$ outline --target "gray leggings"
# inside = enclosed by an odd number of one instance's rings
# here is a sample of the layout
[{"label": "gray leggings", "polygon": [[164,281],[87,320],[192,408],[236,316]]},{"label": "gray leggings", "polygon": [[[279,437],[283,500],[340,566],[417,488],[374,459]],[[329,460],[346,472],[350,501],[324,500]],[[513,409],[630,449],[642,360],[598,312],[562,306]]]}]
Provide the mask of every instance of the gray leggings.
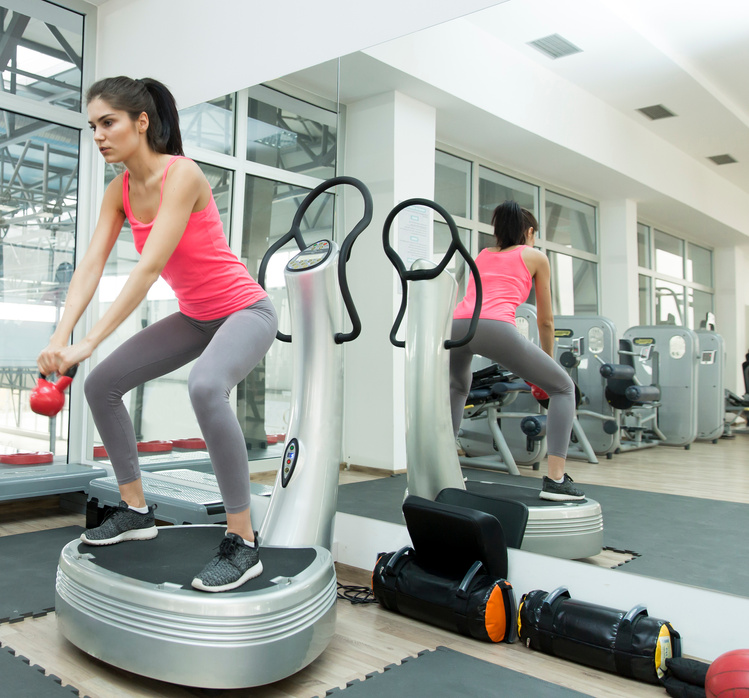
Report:
[{"label": "gray leggings", "polygon": [[[518,332],[515,326],[507,322],[482,319],[479,323],[475,336],[467,345],[450,350],[450,393],[453,430],[457,436],[472,378],[471,361],[475,353],[487,358],[544,390],[550,396],[547,416],[547,451],[549,455],[566,458],[575,411],[575,397],[573,381],[563,368],[539,347],[526,339]],[[455,340],[466,335],[470,323],[468,319],[453,320],[452,336]]]},{"label": "gray leggings", "polygon": [[189,396],[208,450],[227,513],[237,513],[249,508],[250,485],[246,443],[241,427],[229,401],[230,392],[265,356],[277,333],[277,316],[270,299],[265,298],[227,317],[211,321],[199,321],[177,312],[147,327],[126,341],[93,369],[85,381],[85,393],[97,428],[109,456],[119,484],[127,484],[140,478],[135,431],[122,399],[125,393],[146,382],[171,372],[197,358],[188,378]]}]

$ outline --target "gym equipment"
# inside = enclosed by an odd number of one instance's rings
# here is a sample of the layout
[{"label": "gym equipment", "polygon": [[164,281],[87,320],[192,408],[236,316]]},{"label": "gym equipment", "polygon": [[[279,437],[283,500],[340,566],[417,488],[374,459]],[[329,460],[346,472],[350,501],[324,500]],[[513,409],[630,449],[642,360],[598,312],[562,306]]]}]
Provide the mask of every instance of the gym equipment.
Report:
[{"label": "gym equipment", "polygon": [[519,606],[518,623],[520,640],[529,648],[629,678],[658,684],[666,669],[666,659],[681,656],[680,636],[668,622],[650,617],[645,607],[639,605],[626,612],[594,604],[573,600],[565,587],[560,587],[549,593],[542,590],[535,590],[523,595]]},{"label": "gym equipment", "polygon": [[[56,587],[58,625],[66,638],[82,650],[116,667],[171,683],[204,688],[236,688],[263,685],[289,676],[313,661],[326,647],[335,630],[337,586],[331,547],[337,493],[342,421],[342,343],[355,339],[362,329],[348,289],[345,269],[353,243],[371,221],[372,201],[369,191],[358,179],[338,176],[319,185],[303,199],[289,231],[267,250],[258,275],[261,283],[270,257],[287,243],[295,242],[301,251],[286,264],[285,275],[290,302],[294,354],[293,401],[284,455],[267,512],[259,528],[264,573],[232,592],[208,594],[190,588],[190,580],[223,538],[225,526],[201,525],[161,527],[156,538],[133,545],[91,547],[75,540],[61,552]],[[300,230],[301,221],[314,199],[336,185],[351,185],[361,192],[365,213],[339,247],[333,240],[322,240],[306,246]],[[353,328],[344,334],[334,326],[342,320],[345,305]]]},{"label": "gym equipment", "polygon": [[697,425],[697,440],[708,440],[716,443],[724,431],[725,412],[724,395],[725,343],[721,335],[713,331],[703,330],[696,330],[699,344],[699,361],[697,365],[698,384],[697,393],[698,404]]},{"label": "gym equipment", "polygon": [[[606,381],[605,396],[608,403],[617,410],[619,421],[619,443],[616,452],[652,447],[664,442],[667,438],[659,428],[660,387],[658,382],[659,372],[659,355],[652,344],[647,343],[641,347],[639,352],[633,351],[632,340],[622,338],[619,342],[619,363],[612,364],[607,363],[600,366],[600,374]],[[651,384],[643,384],[637,374],[637,367],[643,365]]]},{"label": "gym equipment", "polygon": [[[460,240],[457,227],[449,213],[436,203],[425,199],[410,199],[397,204],[387,216],[383,229],[383,247],[401,280],[402,302],[390,334],[391,343],[406,350],[405,377],[406,452],[408,493],[431,500],[437,500],[444,489],[467,490],[454,442],[449,404],[449,349],[469,341],[477,326],[481,300],[480,281],[474,262]],[[539,490],[534,487],[492,483],[485,486],[491,498],[529,501],[529,517],[522,545],[525,550],[574,559],[600,554],[603,540],[603,523],[600,505],[596,501],[554,502],[539,499]],[[443,217],[451,233],[452,241],[442,260],[436,265],[426,260],[416,260],[408,271],[389,241],[391,227],[399,213],[410,206],[431,208]],[[456,251],[465,259],[476,279],[477,305],[466,338],[448,340],[452,327],[452,318],[458,285],[450,273],[442,273]],[[404,342],[396,338],[409,302],[409,293],[411,297]],[[527,398],[537,404],[527,393]]]},{"label": "gym equipment", "polygon": [[30,400],[30,406],[33,411],[38,414],[49,417],[57,415],[63,408],[65,401],[64,391],[69,387],[77,370],[77,365],[74,365],[54,383],[47,380],[47,377],[40,373],[35,388],[31,391]]},{"label": "gym equipment", "polygon": [[461,506],[452,506],[409,495],[403,503],[403,513],[413,546],[407,546],[395,552],[380,554],[373,572],[372,587],[376,599],[385,608],[439,627],[484,641],[512,643],[516,636],[516,610],[512,587],[507,580],[507,552],[502,527],[495,516]]},{"label": "gym equipment", "polygon": [[607,318],[600,316],[555,316],[555,334],[556,338],[555,357],[568,371],[581,393],[581,401],[576,414],[579,425],[590,447],[595,454],[604,455],[609,459],[619,446],[619,414],[605,398],[605,380],[600,373],[601,364],[618,363],[616,332],[614,324]]},{"label": "gym equipment", "polygon": [[722,654],[713,661],[707,671],[705,682],[705,691],[708,698],[736,698],[749,696],[749,649],[737,649]]},{"label": "gym equipment", "polygon": [[660,396],[657,411],[657,435],[664,445],[688,447],[696,439],[698,431],[698,380],[697,371],[700,354],[699,336],[693,331],[684,327],[665,325],[635,326],[625,331],[623,338],[630,341],[635,349],[647,351],[649,347],[655,359],[651,362],[643,360],[634,363],[635,374],[641,386],[647,386],[651,382],[659,388]]}]

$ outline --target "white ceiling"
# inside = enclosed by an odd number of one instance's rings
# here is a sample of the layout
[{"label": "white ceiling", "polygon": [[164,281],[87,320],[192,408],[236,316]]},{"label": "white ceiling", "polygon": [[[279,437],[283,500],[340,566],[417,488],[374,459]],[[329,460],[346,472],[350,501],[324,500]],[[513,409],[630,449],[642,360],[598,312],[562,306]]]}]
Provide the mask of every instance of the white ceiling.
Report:
[{"label": "white ceiling", "polygon": [[[465,17],[541,66],[596,96],[743,190],[749,192],[749,19],[748,0],[623,0],[508,0]],[[638,200],[638,212],[651,222],[686,232],[697,230],[715,245],[745,244],[745,236],[690,207],[679,204],[612,170],[603,170],[590,161],[505,122],[500,129],[492,116],[361,53],[342,57],[339,99],[345,103],[390,90],[398,90],[437,107],[437,139],[506,167],[596,199],[625,196]],[[336,60],[287,76],[286,81],[335,101]],[[527,43],[551,34],[559,34],[583,50],[579,53],[554,61]],[[661,104],[678,116],[651,122],[636,109]],[[728,153],[739,162],[718,167],[706,158]]]},{"label": "white ceiling", "polygon": [[[743,0],[577,0],[512,0],[476,14],[468,18],[530,59],[589,92],[642,124],[664,139],[704,163],[709,156],[731,154],[738,163],[718,166],[706,161],[728,180],[749,192],[749,2]],[[583,51],[554,61],[527,44],[550,34],[559,34]],[[636,109],[661,103],[678,116],[652,122]]]}]

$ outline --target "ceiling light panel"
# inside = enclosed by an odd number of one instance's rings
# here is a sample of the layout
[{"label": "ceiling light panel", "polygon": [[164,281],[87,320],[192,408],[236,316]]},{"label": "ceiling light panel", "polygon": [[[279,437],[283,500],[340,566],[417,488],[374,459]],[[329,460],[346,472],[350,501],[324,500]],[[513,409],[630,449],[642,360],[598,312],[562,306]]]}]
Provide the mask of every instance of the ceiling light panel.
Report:
[{"label": "ceiling light panel", "polygon": [[723,154],[719,155],[710,156],[707,158],[717,165],[722,165],[734,163],[738,161],[729,154]]},{"label": "ceiling light panel", "polygon": [[652,120],[655,120],[677,116],[671,111],[661,104],[657,105],[654,105],[637,109],[640,112]]},{"label": "ceiling light panel", "polygon": [[577,53],[582,52],[582,50],[570,42],[559,34],[553,34],[527,43],[529,45],[543,53],[548,57],[552,59],[557,59]]}]

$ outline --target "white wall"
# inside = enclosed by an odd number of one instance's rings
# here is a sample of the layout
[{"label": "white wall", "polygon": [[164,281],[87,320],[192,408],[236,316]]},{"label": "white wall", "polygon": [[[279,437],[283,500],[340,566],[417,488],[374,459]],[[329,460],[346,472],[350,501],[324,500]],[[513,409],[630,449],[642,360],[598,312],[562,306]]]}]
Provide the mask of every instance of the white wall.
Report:
[{"label": "white wall", "polygon": [[154,77],[169,85],[182,108],[273,79],[426,27],[500,3],[495,0],[418,0],[404,3],[396,0],[382,0],[374,7],[349,0],[289,0],[283,3],[239,0],[109,0],[98,9],[97,77],[125,74],[134,77]]}]

